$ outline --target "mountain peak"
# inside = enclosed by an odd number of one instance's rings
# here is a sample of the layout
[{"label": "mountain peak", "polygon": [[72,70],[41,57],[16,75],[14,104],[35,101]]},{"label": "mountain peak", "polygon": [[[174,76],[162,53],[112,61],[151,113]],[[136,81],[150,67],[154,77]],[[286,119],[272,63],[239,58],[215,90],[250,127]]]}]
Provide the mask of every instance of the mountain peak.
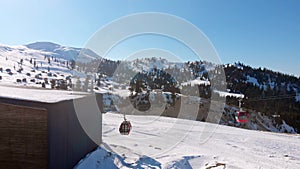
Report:
[{"label": "mountain peak", "polygon": [[23,46],[29,47],[27,48],[38,50],[51,51],[56,50],[54,49],[59,48],[62,46],[51,42],[33,42],[35,43],[31,43]]},{"label": "mountain peak", "polygon": [[[83,48],[79,48],[64,46],[51,42],[36,42],[25,45],[23,45],[30,49],[38,50],[47,52],[51,52],[52,54],[64,59],[69,60],[76,60],[82,62],[87,62],[99,57],[97,54],[92,51],[88,49]],[[78,57],[81,51],[82,54],[80,58],[78,58]]]}]

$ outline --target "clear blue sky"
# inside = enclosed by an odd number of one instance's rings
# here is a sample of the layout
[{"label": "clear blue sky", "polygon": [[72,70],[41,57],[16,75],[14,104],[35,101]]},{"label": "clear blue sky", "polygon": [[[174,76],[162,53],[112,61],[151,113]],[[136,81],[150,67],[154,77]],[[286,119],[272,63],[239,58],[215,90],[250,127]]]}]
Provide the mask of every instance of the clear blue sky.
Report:
[{"label": "clear blue sky", "polygon": [[296,0],[209,0],[202,1],[200,0],[163,0],[111,0],[103,1],[99,0],[89,1],[59,0],[0,0],[0,44],[16,45],[25,44],[38,41],[49,41],[68,46],[83,47],[89,38],[99,29],[110,22],[123,16],[139,12],[164,12],[184,18],[195,25],[206,34],[216,48],[223,63],[231,63],[239,61],[255,67],[264,67],[290,74],[300,76],[300,1]]}]

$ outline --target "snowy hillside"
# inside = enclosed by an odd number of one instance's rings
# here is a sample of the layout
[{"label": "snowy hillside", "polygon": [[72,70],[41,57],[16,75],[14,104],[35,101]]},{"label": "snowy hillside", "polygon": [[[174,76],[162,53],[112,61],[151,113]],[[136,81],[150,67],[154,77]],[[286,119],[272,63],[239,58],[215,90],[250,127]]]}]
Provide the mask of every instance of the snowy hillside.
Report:
[{"label": "snowy hillside", "polygon": [[[74,90],[88,92],[92,91],[105,93],[105,102],[108,106],[107,110],[114,110],[114,102],[111,97],[118,93],[125,93],[121,98],[128,97],[134,102],[136,108],[146,110],[150,103],[149,98],[153,99],[156,92],[161,90],[163,93],[163,99],[169,104],[174,106],[166,106],[167,112],[162,115],[176,117],[176,109],[175,102],[182,97],[190,97],[190,102],[194,102],[200,105],[203,109],[199,110],[199,114],[203,114],[195,120],[203,120],[210,105],[210,97],[216,91],[211,82],[215,75],[225,70],[226,79],[219,83],[224,85],[224,90],[230,94],[228,96],[244,95],[244,103],[243,108],[247,109],[251,115],[249,125],[241,126],[250,129],[294,133],[298,132],[300,127],[300,101],[299,103],[300,83],[299,78],[285,75],[265,69],[255,69],[240,63],[223,65],[217,65],[203,61],[190,61],[183,63],[170,62],[162,58],[141,58],[130,61],[120,62],[102,58],[98,56],[90,50],[63,46],[49,42],[38,42],[22,46],[16,46],[0,45],[0,85],[8,85],[34,87],[53,89]],[[241,127],[235,120],[235,115],[237,104],[237,98],[226,97],[226,105],[232,108],[230,112],[225,111],[221,124],[230,125]],[[140,90],[137,86],[137,80],[145,81],[140,84]],[[138,92],[144,92],[140,97],[134,97]],[[265,116],[261,119],[257,112],[262,112]],[[223,97],[225,91],[219,91],[218,94]],[[142,101],[143,105],[138,105],[136,101]],[[278,115],[276,119],[272,117],[275,113]]]},{"label": "snowy hillside", "polygon": [[41,83],[44,82],[44,78],[53,79],[65,79],[65,77],[71,75],[71,71],[66,64],[68,61],[61,58],[54,58],[51,52],[32,49],[30,49],[25,46],[8,46],[0,45],[0,74],[1,78],[0,80],[1,84],[11,85],[15,85],[36,86],[41,87]]},{"label": "snowy hillside", "polygon": [[137,72],[140,72],[144,70],[147,70],[155,68],[160,69],[164,69],[170,67],[176,67],[181,68],[185,65],[183,63],[177,62],[169,62],[168,60],[161,58],[152,57],[150,58],[146,58],[136,59],[132,61],[129,61],[128,64],[129,68]]},{"label": "snowy hillside", "polygon": [[[222,97],[226,97],[229,102],[225,105],[229,108],[224,111],[220,123],[221,124],[245,128],[253,130],[259,130],[277,132],[298,133],[297,128],[290,124],[296,124],[279,116],[273,117],[274,111],[271,115],[263,109],[257,106],[253,108],[243,107],[249,113],[248,122],[244,124],[237,122],[238,100],[242,98],[247,103],[255,93],[255,89],[253,92],[247,90],[248,86],[246,81],[238,76],[226,76],[233,79],[229,79],[226,92],[213,89],[210,83],[211,78],[208,77],[208,71],[214,72],[220,67],[210,63],[202,62],[173,63],[163,59],[155,58],[146,58],[142,59],[137,59],[130,62],[123,63],[119,67],[111,80],[118,80],[114,85],[108,85],[107,82],[102,82],[95,92],[106,90],[111,95],[105,95],[105,103],[108,109],[115,110],[113,106],[113,102],[124,102],[124,100],[114,100],[110,98],[119,93],[123,87],[124,92],[120,92],[128,94],[119,98],[130,97],[131,103],[139,110],[147,110],[155,99],[161,97],[156,92],[161,90],[164,104],[172,104],[166,106],[166,111],[161,115],[172,117],[177,117],[179,107],[174,106],[175,102],[174,98],[185,97],[189,99],[182,103],[194,104],[195,108],[199,106],[204,108],[199,110],[197,118],[193,119],[204,121],[207,119],[205,114],[210,106],[210,95],[215,93]],[[243,73],[244,67],[240,65],[233,65],[229,68],[237,69]],[[242,89],[247,91],[247,95],[243,94],[238,89]],[[257,113],[261,112],[265,115],[262,119]],[[189,120],[189,114],[181,116]],[[231,86],[232,83],[238,87],[234,90]],[[276,99],[276,96],[272,96],[270,100]],[[258,79],[251,78],[254,83]],[[172,93],[176,93],[173,98]],[[259,94],[256,98],[260,99]],[[272,106],[268,104],[264,106]],[[236,85],[241,83],[241,86]],[[263,100],[269,99],[268,97]],[[235,83],[230,81],[236,81]],[[263,102],[259,100],[257,102]]]},{"label": "snowy hillside", "polygon": [[67,47],[52,43],[48,42],[38,42],[22,46],[16,46],[0,45],[0,84],[5,85],[11,85],[35,87],[45,88],[60,89],[72,89],[72,78],[74,75],[83,78],[87,75],[76,70],[76,64],[82,62],[88,62],[94,59],[100,57],[90,50],[77,48]]},{"label": "snowy hillside", "polygon": [[[77,48],[71,47],[62,46],[54,43],[48,42],[38,42],[26,45],[24,45],[30,49],[33,49],[48,52],[55,57],[61,58],[65,60],[75,60],[81,62],[88,62],[99,57],[97,54],[92,51],[88,49]],[[80,51],[81,53],[80,58],[79,55]]]},{"label": "snowy hillside", "polygon": [[300,83],[299,78],[292,76],[291,76],[277,72],[275,72],[271,70],[259,68],[258,69],[252,68],[241,63],[235,63],[234,65],[232,64],[228,64],[224,65],[225,70],[228,70],[228,74],[230,71],[230,77],[226,80],[231,81],[242,82],[250,84],[264,91],[273,90],[276,92],[280,92],[284,91],[286,93],[292,94],[296,101],[298,101],[300,88]]},{"label": "snowy hillside", "polygon": [[[244,103],[243,107],[258,112],[262,112],[271,119],[274,115],[278,118],[286,122],[278,124],[281,125],[287,123],[295,128],[299,131],[300,129],[300,104],[299,100],[300,86],[300,77],[298,77],[277,72],[263,68],[253,68],[240,63],[230,64],[224,65],[225,75],[226,73],[227,88],[230,92],[235,93],[241,93],[245,95]],[[227,103],[231,105],[238,105],[236,100],[227,99]]]},{"label": "snowy hillside", "polygon": [[278,169],[287,168],[292,169],[296,169],[300,168],[300,135],[279,134],[241,129],[225,126],[194,121],[164,117],[148,116],[126,116],[130,120],[133,126],[132,131],[129,136],[123,136],[118,133],[118,128],[123,119],[122,115],[113,113],[107,113],[103,115],[103,145],[80,161],[74,169],[100,169],[105,168],[109,169],[120,168],[160,168],[169,169],[173,168],[182,169],[203,169],[246,168],[252,169],[255,168]]},{"label": "snowy hillside", "polygon": [[[77,168],[198,168],[299,168],[299,135],[295,134],[299,132],[300,102],[300,82],[299,78],[264,69],[254,69],[239,63],[232,65],[216,65],[203,61],[197,61],[182,63],[169,62],[161,58],[146,58],[122,62],[101,58],[90,50],[63,46],[48,42],[38,42],[22,46],[16,46],[0,45],[0,83],[2,90],[11,89],[2,93],[3,96],[18,98],[18,95],[13,93],[13,88],[17,90],[21,87],[57,89],[102,93],[104,109],[107,113],[103,115],[103,133],[104,145],[78,164]],[[225,109],[218,111],[220,121],[215,122],[223,125],[205,123],[210,108],[213,103],[211,95],[226,99]],[[120,136],[117,131],[123,116],[111,112],[116,111],[123,113],[132,114],[135,110],[139,110],[139,116],[135,114],[127,117],[133,124],[133,132],[128,136]],[[239,97],[244,99],[243,109],[249,113],[248,122],[244,123],[237,122],[238,101]],[[182,104],[188,107],[199,108],[195,111],[186,111],[177,119]],[[224,89],[219,90],[212,85],[213,78],[222,80],[217,83],[224,85]],[[253,130],[269,131],[278,133],[259,132]],[[233,126],[252,130],[232,128],[227,126]],[[222,74],[224,68],[226,77],[220,78]],[[30,99],[30,89],[25,98]],[[278,134],[281,133],[292,133],[296,135]],[[53,91],[54,95],[62,91]]]}]

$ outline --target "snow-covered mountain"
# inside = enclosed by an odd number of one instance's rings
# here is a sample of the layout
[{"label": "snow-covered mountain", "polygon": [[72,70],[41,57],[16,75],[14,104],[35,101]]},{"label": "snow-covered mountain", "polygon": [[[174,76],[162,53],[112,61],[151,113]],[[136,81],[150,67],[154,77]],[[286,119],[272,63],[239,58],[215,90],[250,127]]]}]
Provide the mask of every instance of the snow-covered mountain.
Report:
[{"label": "snow-covered mountain", "polygon": [[56,88],[67,89],[67,84],[71,89],[71,81],[66,82],[74,75],[84,78],[85,77],[84,73],[81,73],[74,68],[76,68],[76,64],[89,62],[97,58],[98,59],[100,58],[97,54],[92,51],[88,49],[75,48],[63,46],[49,42],[37,42],[32,44],[17,46],[0,45],[0,84],[12,85],[31,86],[49,88]]},{"label": "snow-covered mountain", "polygon": [[[300,77],[297,77],[266,69],[267,68],[253,68],[240,63],[235,64],[230,64],[224,65],[225,75],[226,73],[227,88],[230,92],[237,93],[242,93],[246,96],[243,107],[253,110],[257,112],[263,112],[267,116],[271,117],[274,116],[279,117],[285,121],[299,130],[300,128],[300,103],[298,99],[300,91]],[[237,101],[229,99],[228,97],[227,102],[232,105],[232,104],[237,105]]]},{"label": "snow-covered mountain", "polygon": [[[210,74],[214,74],[224,68],[226,77],[226,81],[220,82],[225,84],[230,96],[235,95],[232,93],[245,94],[243,108],[259,117],[257,112],[262,112],[262,114],[272,122],[267,123],[268,120],[264,120],[266,127],[257,127],[257,124],[252,124],[247,128],[256,129],[261,129],[280,132],[298,132],[300,125],[300,104],[299,100],[300,96],[300,82],[299,78],[264,69],[257,69],[238,63],[234,64],[218,65],[203,61],[191,61],[183,63],[170,62],[162,58],[141,58],[131,61],[115,61],[99,57],[91,50],[63,46],[49,42],[38,42],[21,46],[16,46],[0,45],[0,84],[10,85],[42,87],[46,88],[88,91],[107,91],[111,92],[111,89],[125,93],[127,98],[130,93],[129,89],[134,88],[135,84],[130,82],[139,73],[143,73],[149,86],[143,89],[149,91],[162,89],[165,93],[163,97],[169,103],[175,103],[174,99],[183,96],[191,96],[191,102],[198,102],[203,101],[201,112],[206,112],[210,104],[209,98],[215,90],[211,88],[211,79]],[[227,97],[227,105],[231,107],[237,107],[238,102],[236,98]],[[176,110],[168,109],[167,116],[176,117],[176,113],[172,114]],[[222,123],[228,125],[233,125],[229,118],[224,118]],[[148,97],[147,93],[140,98],[133,99],[143,100]],[[179,93],[174,97],[165,92],[172,92]],[[113,104],[108,94],[106,103]],[[98,77],[94,73],[101,74],[101,79],[96,82]],[[295,130],[290,130],[288,126],[292,126]],[[273,115],[281,118],[274,119]],[[203,120],[202,116],[196,120]],[[71,61],[76,60],[76,65]],[[176,88],[171,86],[176,83]],[[156,95],[151,94],[152,98]]]},{"label": "snow-covered mountain", "polygon": [[[56,57],[61,58],[65,60],[75,60],[81,62],[88,62],[95,59],[99,58],[99,56],[91,50],[90,49],[78,48],[63,46],[54,43],[48,42],[37,42],[33,43],[25,45],[27,48],[32,49],[48,52],[53,56]],[[78,57],[80,52],[81,52],[80,57]]]},{"label": "snow-covered mountain", "polygon": [[[298,135],[287,135],[244,130],[232,128],[223,125],[240,127],[255,130],[289,133],[298,133],[300,128],[300,79],[293,76],[286,75],[266,69],[255,69],[240,63],[223,65],[217,65],[203,61],[197,61],[182,63],[174,63],[161,58],[146,58],[120,62],[102,58],[90,50],[63,46],[48,42],[38,42],[32,44],[17,46],[0,45],[0,85],[19,87],[35,87],[53,89],[76,90],[103,93],[105,109],[110,113],[104,114],[104,145],[78,164],[77,168],[115,168],[119,167],[128,168],[249,168],[299,168],[299,140]],[[208,110],[212,103],[210,96],[216,94],[222,97],[227,97],[224,111],[220,110],[221,118],[217,123],[221,125],[199,122],[205,121]],[[111,112],[116,110],[134,115],[127,117],[133,122],[134,128],[131,136],[120,137],[116,132],[122,116]],[[243,109],[249,112],[249,121],[246,125],[236,122],[237,100],[241,95],[244,100]],[[227,85],[225,91],[219,91],[211,87],[211,80],[218,76],[208,76],[212,72],[217,74],[224,68],[226,81],[220,82]],[[166,153],[164,146],[168,146],[173,137],[179,135],[187,136]],[[194,111],[186,111],[179,117],[180,104],[200,108],[195,117]],[[194,137],[208,132],[213,135],[207,145],[202,143]],[[144,106],[139,116],[129,109],[130,101],[135,104],[135,108]],[[169,136],[163,132],[171,123],[176,129]],[[249,155],[250,164],[240,157],[245,154]],[[112,153],[109,149],[125,151],[125,153]],[[165,139],[166,140],[154,142],[153,137]],[[137,143],[130,137],[144,139]],[[158,108],[162,109],[164,113],[157,113]],[[148,125],[149,120],[158,124]],[[156,115],[168,116],[177,118],[168,118]],[[124,108],[114,106],[124,104]],[[153,152],[162,156],[152,156]],[[150,104],[160,106],[151,108]],[[146,136],[151,138],[144,140]],[[139,105],[140,101],[144,105]],[[215,147],[219,148],[211,151]],[[141,76],[137,76],[139,72]],[[209,129],[217,129],[213,131]],[[258,159],[259,163],[255,163]]]},{"label": "snow-covered mountain", "polygon": [[8,85],[37,86],[41,87],[46,77],[48,80],[55,79],[64,79],[68,76],[71,75],[71,71],[68,67],[68,63],[69,61],[59,57],[54,57],[52,52],[48,51],[38,50],[29,48],[25,46],[12,46],[0,45],[0,83]]}]

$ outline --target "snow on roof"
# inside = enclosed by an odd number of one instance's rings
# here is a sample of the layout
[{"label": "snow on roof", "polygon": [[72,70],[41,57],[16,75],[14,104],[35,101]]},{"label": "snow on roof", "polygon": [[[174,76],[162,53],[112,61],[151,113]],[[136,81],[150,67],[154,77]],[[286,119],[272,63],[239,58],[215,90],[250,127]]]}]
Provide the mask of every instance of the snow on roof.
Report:
[{"label": "snow on roof", "polygon": [[1,86],[0,84],[0,97],[3,98],[8,98],[25,100],[41,102],[50,103],[61,102],[59,101],[70,100],[80,98],[82,98],[87,95],[87,93],[81,92],[68,91],[58,90],[41,89],[29,88],[24,88],[16,86]]},{"label": "snow on roof", "polygon": [[240,94],[232,93],[221,91],[214,90],[215,93],[217,93],[222,97],[227,97],[228,95],[228,97],[243,98],[245,97],[244,94]]}]

